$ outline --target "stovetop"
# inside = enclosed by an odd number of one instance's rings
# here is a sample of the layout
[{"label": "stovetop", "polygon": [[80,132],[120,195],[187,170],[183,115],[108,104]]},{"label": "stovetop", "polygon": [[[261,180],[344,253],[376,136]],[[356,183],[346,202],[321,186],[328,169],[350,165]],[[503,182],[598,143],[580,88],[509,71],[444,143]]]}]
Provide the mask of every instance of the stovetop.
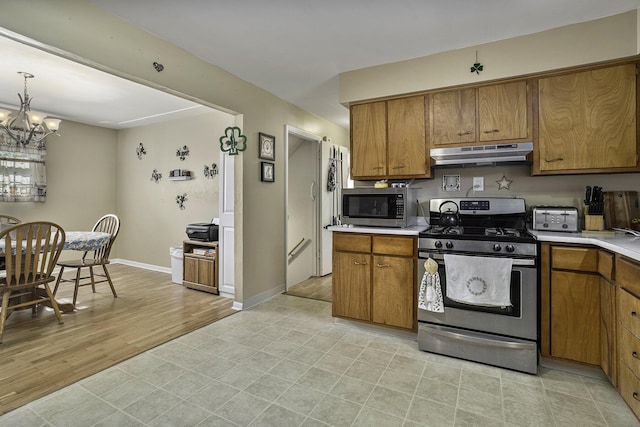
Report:
[{"label": "stovetop", "polygon": [[525,229],[518,229],[506,227],[475,227],[457,226],[455,227],[434,225],[419,234],[419,238],[435,238],[453,240],[467,240],[490,241],[517,242],[529,243],[535,241],[532,235]]}]

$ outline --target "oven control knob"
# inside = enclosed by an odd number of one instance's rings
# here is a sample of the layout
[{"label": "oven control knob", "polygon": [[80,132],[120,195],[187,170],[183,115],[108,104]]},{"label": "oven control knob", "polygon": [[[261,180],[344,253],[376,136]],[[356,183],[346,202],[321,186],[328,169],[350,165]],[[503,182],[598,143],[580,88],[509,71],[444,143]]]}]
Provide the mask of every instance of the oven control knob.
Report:
[{"label": "oven control knob", "polygon": [[494,252],[498,252],[501,251],[502,248],[501,245],[496,243],[496,244],[493,245],[493,248]]},{"label": "oven control knob", "polygon": [[515,247],[512,245],[507,245],[505,249],[506,249],[507,252],[512,253],[515,251]]},{"label": "oven control knob", "polygon": [[447,241],[446,244],[446,248],[451,249],[452,249],[454,245],[453,244],[451,241]]},{"label": "oven control knob", "polygon": [[439,249],[443,246],[441,241],[435,241],[434,244],[435,247]]}]

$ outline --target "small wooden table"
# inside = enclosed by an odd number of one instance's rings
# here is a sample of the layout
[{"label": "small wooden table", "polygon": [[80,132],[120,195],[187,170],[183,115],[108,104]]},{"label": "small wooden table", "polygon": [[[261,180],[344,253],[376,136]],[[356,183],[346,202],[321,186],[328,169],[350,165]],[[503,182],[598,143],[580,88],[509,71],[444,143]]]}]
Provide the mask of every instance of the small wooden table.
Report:
[{"label": "small wooden table", "polygon": [[218,273],[217,260],[218,242],[205,242],[186,240],[183,243],[183,285],[188,288],[195,289],[215,294],[219,294],[218,283]]}]

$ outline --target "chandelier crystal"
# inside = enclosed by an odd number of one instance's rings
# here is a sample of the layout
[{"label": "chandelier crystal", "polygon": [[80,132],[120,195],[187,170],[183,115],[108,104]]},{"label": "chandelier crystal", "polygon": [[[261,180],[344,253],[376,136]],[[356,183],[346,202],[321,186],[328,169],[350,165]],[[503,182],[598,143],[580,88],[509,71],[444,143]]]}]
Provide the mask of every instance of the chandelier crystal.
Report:
[{"label": "chandelier crystal", "polygon": [[48,117],[44,113],[32,111],[30,107],[31,99],[27,90],[27,83],[28,79],[36,77],[33,74],[25,72],[17,72],[24,77],[24,95],[17,94],[20,100],[20,109],[16,112],[0,108],[0,130],[7,134],[10,138],[18,144],[25,146],[31,143],[41,145],[46,137],[52,134],[59,135],[58,131],[61,120],[56,118]]}]

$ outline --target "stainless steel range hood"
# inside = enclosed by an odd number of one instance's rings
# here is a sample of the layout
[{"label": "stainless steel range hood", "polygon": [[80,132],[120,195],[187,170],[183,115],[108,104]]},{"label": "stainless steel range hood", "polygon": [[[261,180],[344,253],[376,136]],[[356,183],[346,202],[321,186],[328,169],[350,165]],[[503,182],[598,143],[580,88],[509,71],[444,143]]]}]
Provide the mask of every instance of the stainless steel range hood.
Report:
[{"label": "stainless steel range hood", "polygon": [[454,147],[431,149],[430,154],[434,166],[473,165],[481,165],[510,162],[530,162],[529,154],[533,151],[533,142],[525,142],[527,143],[498,144],[478,146]]}]

